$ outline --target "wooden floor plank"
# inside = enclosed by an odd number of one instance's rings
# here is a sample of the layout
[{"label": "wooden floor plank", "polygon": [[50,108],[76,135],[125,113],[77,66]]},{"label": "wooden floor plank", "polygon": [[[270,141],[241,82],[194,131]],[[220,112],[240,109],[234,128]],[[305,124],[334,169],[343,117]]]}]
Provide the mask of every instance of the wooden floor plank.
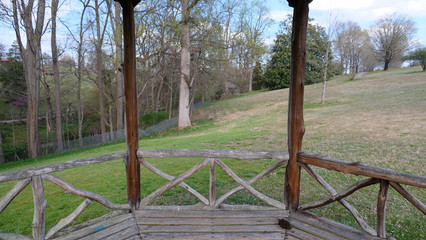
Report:
[{"label": "wooden floor plank", "polygon": [[240,239],[267,239],[274,240],[278,239],[282,240],[285,236],[284,232],[280,233],[221,233],[217,233],[213,234],[209,233],[141,233],[142,239],[157,239],[155,240],[164,239],[235,239],[233,240]]},{"label": "wooden floor plank", "polygon": [[331,232],[323,228],[320,228],[316,225],[312,225],[308,223],[300,221],[296,220],[298,219],[291,218],[290,217],[289,221],[293,228],[297,228],[299,230],[307,233],[311,235],[316,236],[323,239],[334,240],[347,240],[350,239],[346,237],[342,237]]},{"label": "wooden floor plank", "polygon": [[309,240],[324,240],[324,239],[314,235],[309,234],[309,233],[302,231],[296,228],[292,228],[292,229],[286,231],[286,236],[291,237],[298,239]]},{"label": "wooden floor plank", "polygon": [[248,211],[234,210],[197,210],[179,211],[173,210],[169,211],[147,210],[140,210],[135,212],[135,215],[137,218],[142,217],[153,217],[162,218],[166,217],[171,218],[177,217],[182,218],[227,218],[231,217],[236,218],[264,217],[271,217],[284,218],[289,216],[288,211],[284,210],[277,210],[273,211],[269,210],[265,211],[259,210]]},{"label": "wooden floor plank", "polygon": [[362,240],[373,240],[373,239],[377,240],[381,238],[379,238],[371,235],[366,232],[347,226],[331,220],[313,214],[308,212],[300,211],[292,214],[290,219],[294,219],[299,221],[304,222],[330,232],[342,238]]},{"label": "wooden floor plank", "polygon": [[172,226],[162,225],[139,225],[140,233],[159,233],[163,232],[176,233],[183,233],[192,232],[203,233],[201,232],[208,233],[241,232],[248,233],[256,233],[279,232],[284,231],[277,225],[242,225],[220,226],[209,226],[187,225],[176,225]]},{"label": "wooden floor plank", "polygon": [[107,237],[101,239],[106,240],[115,240],[128,239],[134,237],[141,239],[140,238],[139,230],[136,224],[134,224],[127,228],[125,228]]},{"label": "wooden floor plank", "polygon": [[133,218],[133,214],[122,214],[124,215],[119,215],[103,221],[101,222],[97,222],[93,225],[88,226],[84,228],[71,232],[66,235],[56,238],[54,239],[63,240],[68,240],[81,239],[89,235],[102,231],[120,223],[129,220]]},{"label": "wooden floor plank", "polygon": [[108,237],[113,236],[117,234],[119,235],[121,231],[122,231],[130,227],[132,227],[136,226],[136,220],[134,219],[132,214],[128,214],[132,216],[132,217],[125,221],[108,227],[102,230],[93,233],[83,238],[79,239],[83,240],[104,239]]},{"label": "wooden floor plank", "polygon": [[137,219],[138,225],[171,225],[169,226],[178,225],[209,225],[207,226],[214,225],[270,225],[277,224],[278,218],[271,217],[267,218],[263,217],[259,218],[203,218],[181,218],[177,221],[178,218],[144,218],[142,217]]},{"label": "wooden floor plank", "polygon": [[[353,239],[379,239],[364,232],[306,212],[301,211],[293,213],[289,216],[288,211],[280,210],[169,210],[146,210],[139,210],[132,214],[128,213],[111,217],[102,221],[95,221],[93,225],[76,228],[74,232],[64,231],[68,234],[56,239],[94,239],[110,240],[123,239],[206,239],[280,239],[295,240],[306,239],[319,240],[330,239],[334,240]],[[280,227],[278,223],[278,218],[284,218],[289,221],[292,228],[287,230]]]}]

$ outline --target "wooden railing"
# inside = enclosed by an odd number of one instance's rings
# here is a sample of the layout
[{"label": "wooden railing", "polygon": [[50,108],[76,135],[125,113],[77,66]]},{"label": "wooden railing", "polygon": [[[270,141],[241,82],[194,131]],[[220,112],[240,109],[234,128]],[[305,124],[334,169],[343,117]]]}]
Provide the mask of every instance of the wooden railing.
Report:
[{"label": "wooden railing", "polygon": [[[271,173],[276,169],[285,165],[288,161],[288,153],[279,151],[247,151],[225,150],[198,150],[138,150],[138,157],[141,164],[154,173],[170,181],[169,182],[141,200],[140,209],[143,209],[168,190],[178,185],[185,189],[199,200],[205,206],[217,208],[229,197],[241,190],[246,189],[249,193],[268,204],[274,207],[285,209],[285,204],[267,196],[254,189],[251,185],[263,177]],[[239,177],[222,161],[218,158],[230,158],[242,160],[261,160],[268,159],[277,160],[277,162],[248,181],[245,181]],[[144,159],[147,158],[172,158],[180,157],[203,157],[204,159],[199,162],[193,167],[186,172],[177,177],[169,175],[156,168]],[[209,165],[209,199],[208,199],[186,184],[184,180],[191,176],[206,165]],[[236,182],[240,185],[224,194],[220,197],[216,199],[216,180],[215,169],[216,165],[220,168]]]},{"label": "wooden railing", "polygon": [[[330,196],[320,200],[299,206],[298,210],[306,210],[321,207],[337,201],[345,207],[352,215],[360,227],[365,231],[374,236],[377,236],[382,238],[386,237],[385,221],[386,215],[386,205],[388,189],[390,185],[400,194],[422,212],[426,216],[426,206],[419,200],[402,187],[401,184],[409,185],[421,188],[426,188],[426,177],[397,172],[377,167],[367,165],[360,162],[346,162],[319,155],[315,155],[306,153],[298,153],[298,164],[310,174],[330,195]],[[350,195],[360,189],[374,184],[380,184],[380,189],[378,194],[377,207],[377,223],[376,229],[369,226],[363,219],[360,213],[350,204],[344,198]],[[345,190],[339,193],[308,165],[311,165],[348,174],[361,175],[361,176],[370,177],[354,184]]]},{"label": "wooden railing", "polygon": [[[130,210],[130,204],[119,204],[113,203],[101,196],[97,194],[77,188],[67,182],[61,178],[50,173],[73,168],[90,165],[97,163],[106,162],[126,157],[125,153],[112,154],[65,162],[27,169],[2,173],[0,175],[0,183],[11,181],[18,181],[12,189],[0,199],[0,214],[26,186],[32,183],[32,189],[34,205],[34,213],[32,225],[32,239],[49,239],[60,230],[71,223],[75,219],[89,206],[92,201],[96,201],[107,208],[113,210]],[[63,189],[67,193],[79,196],[86,198],[70,215],[62,219],[46,233],[45,230],[46,216],[45,218],[47,202],[44,196],[43,180],[49,181]],[[0,239],[8,239],[14,237],[17,239],[26,239],[27,237],[21,235],[0,233]]]},{"label": "wooden railing", "polygon": [[[276,208],[286,208],[285,204],[267,196],[254,189],[251,185],[263,177],[271,173],[278,168],[287,164],[289,157],[288,152],[276,151],[247,151],[225,150],[138,150],[137,154],[140,164],[156,174],[170,181],[141,200],[139,208],[142,209],[150,207],[154,200],[173,187],[180,186],[185,189],[199,200],[203,208],[219,208],[227,198],[241,190],[245,189],[255,197]],[[380,237],[386,237],[385,224],[387,193],[389,185],[426,215],[426,206],[419,200],[407,191],[401,184],[422,188],[426,188],[426,177],[418,176],[397,172],[363,164],[359,162],[346,162],[318,155],[299,153],[297,157],[297,162],[300,167],[305,169],[331,196],[317,201],[300,205],[297,210],[305,210],[322,207],[336,201],[343,205],[353,216],[361,228],[369,234]],[[14,187],[0,199],[0,214],[21,191],[31,183],[34,201],[34,214],[32,226],[32,239],[48,239],[61,229],[68,225],[87,208],[93,200],[109,209],[116,210],[131,210],[131,205],[113,203],[97,194],[77,188],[51,173],[64,170],[113,160],[127,157],[125,153],[117,153],[78,160],[70,161],[0,174],[0,183],[11,181],[17,181]],[[62,219],[45,234],[45,226],[46,200],[44,196],[43,180],[48,181],[64,189],[68,193],[86,198],[70,215]],[[380,184],[380,188],[377,203],[377,224],[376,229],[369,226],[363,219],[361,215],[345,198],[360,189],[375,184]],[[271,159],[276,161],[268,168],[246,182],[235,174],[220,158],[229,158],[243,160],[260,160]],[[202,157],[203,159],[186,172],[176,177],[163,172],[149,163],[145,158],[191,158],[194,157]],[[354,184],[347,189],[339,193],[316,172],[310,166],[315,166],[344,173],[369,177]],[[209,194],[208,199],[183,181],[205,166],[209,166]],[[239,185],[221,196],[217,197],[216,186],[216,165],[221,169]],[[25,236],[15,234],[10,236],[25,238]],[[200,204],[192,207],[200,208]],[[0,233],[0,238],[5,234]]]},{"label": "wooden railing", "polygon": [[[287,152],[261,151],[206,150],[138,150],[139,162],[148,169],[166,179],[170,180],[169,183],[150,194],[141,201],[140,208],[146,207],[162,194],[177,185],[181,186],[199,199],[204,204],[209,207],[218,207],[230,196],[243,189],[247,189],[250,193],[274,207],[285,208],[284,204],[262,194],[250,186],[264,176],[272,172],[279,167],[283,166],[287,163],[288,157]],[[32,225],[32,239],[49,239],[60,230],[71,223],[89,206],[92,201],[96,201],[105,207],[112,210],[131,210],[130,204],[120,204],[114,203],[97,194],[84,190],[75,187],[61,178],[50,173],[58,171],[121,159],[125,161],[127,157],[126,153],[112,154],[65,162],[38,167],[15,171],[0,173],[0,183],[12,181],[18,181],[13,188],[0,199],[0,215],[15,197],[31,183],[34,203],[34,215]],[[48,181],[62,188],[67,193],[86,198],[70,215],[62,219],[46,233],[45,227],[46,219],[46,210],[47,202],[44,196],[43,180]],[[276,163],[247,182],[241,179],[218,158],[231,158],[245,160],[257,160],[270,159],[277,160]],[[177,177],[169,175],[154,167],[143,158],[181,157],[204,157],[204,159],[185,173]],[[186,184],[184,180],[206,165],[209,165],[210,171],[209,200]],[[217,165],[233,179],[241,185],[231,190],[216,200],[215,167]],[[0,240],[4,237],[9,238],[14,237],[18,239],[25,239],[28,237],[18,234],[0,233]]]}]

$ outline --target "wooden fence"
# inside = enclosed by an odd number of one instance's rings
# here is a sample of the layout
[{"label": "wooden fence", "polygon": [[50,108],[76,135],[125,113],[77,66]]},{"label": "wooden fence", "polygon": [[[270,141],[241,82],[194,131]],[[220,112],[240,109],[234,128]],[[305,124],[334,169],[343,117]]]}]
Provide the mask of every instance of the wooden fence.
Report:
[{"label": "wooden fence", "polygon": [[[386,236],[385,224],[386,214],[386,205],[388,189],[390,185],[400,194],[422,212],[426,216],[426,206],[419,200],[402,187],[401,184],[409,185],[421,188],[426,188],[426,177],[397,172],[377,167],[367,165],[360,162],[347,162],[319,155],[315,155],[302,152],[298,154],[298,164],[312,176],[330,195],[330,196],[320,200],[299,206],[298,210],[306,210],[321,207],[337,201],[345,207],[352,215],[360,227],[365,231],[374,236],[385,238]],[[376,230],[369,226],[363,219],[359,212],[350,204],[344,198],[352,194],[360,189],[374,184],[380,184],[380,188],[377,203],[377,219]],[[308,165],[315,166],[348,174],[359,175],[364,176],[368,178],[353,184],[347,189],[339,193]]]},{"label": "wooden fence", "polygon": [[[287,163],[288,155],[286,152],[271,151],[249,151],[215,150],[138,150],[139,160],[143,166],[164,178],[170,180],[169,183],[150,194],[141,201],[140,208],[145,208],[163,193],[177,185],[181,186],[199,199],[204,204],[208,207],[212,207],[216,208],[230,196],[243,189],[247,189],[250,193],[269,204],[280,209],[286,208],[284,204],[262,194],[249,185],[252,184],[264,176]],[[49,239],[60,230],[74,221],[89,205],[92,201],[96,201],[105,207],[112,210],[131,210],[130,204],[120,204],[114,203],[97,194],[84,190],[75,187],[61,178],[52,174],[58,171],[121,159],[127,159],[126,153],[116,153],[77,160],[69,161],[38,167],[21,170],[2,173],[0,175],[0,183],[11,181],[17,181],[14,187],[0,199],[0,214],[25,187],[32,183],[32,187],[34,206],[34,215],[32,225],[32,235],[33,239]],[[43,180],[48,181],[62,188],[66,193],[80,196],[86,198],[70,215],[62,219],[46,233],[45,227],[47,202],[44,196]],[[219,159],[217,158],[233,158],[243,160],[258,160],[269,159],[278,160],[275,164],[252,179],[246,182],[240,178]],[[206,157],[201,161],[185,173],[177,177],[172,176],[165,173],[151,165],[142,156],[147,158],[180,157]],[[208,164],[210,169],[209,200],[182,181],[187,178],[203,167]],[[231,190],[216,200],[215,168],[216,164],[237,182],[241,185]],[[16,234],[12,234],[0,233],[0,238],[5,237],[16,237],[20,239],[24,239],[28,237]]]},{"label": "wooden fence", "polygon": [[[263,177],[288,163],[289,156],[287,152],[277,151],[247,151],[225,150],[138,150],[137,155],[140,163],[149,170],[170,181],[141,200],[139,209],[147,208],[154,200],[173,187],[180,186],[196,197],[201,204],[187,207],[205,208],[210,209],[219,208],[227,198],[241,190],[245,189],[254,196],[272,206],[281,209],[287,208],[285,204],[269,197],[254,189],[251,185]],[[424,204],[405,189],[401,184],[422,188],[426,188],[426,177],[397,172],[363,164],[359,162],[346,162],[318,155],[299,153],[297,157],[297,164],[304,169],[331,195],[320,200],[298,206],[298,211],[307,210],[324,206],[336,201],[343,205],[353,216],[362,229],[373,236],[386,237],[385,224],[387,193],[389,185],[426,215],[426,208]],[[32,239],[49,239],[57,232],[69,224],[87,208],[92,201],[96,201],[107,208],[113,210],[131,210],[131,206],[127,204],[120,204],[114,203],[97,194],[77,188],[59,177],[52,174],[53,172],[105,162],[127,157],[126,153],[118,153],[70,161],[0,174],[0,183],[11,181],[17,181],[14,187],[0,199],[0,214],[23,189],[31,183],[34,202],[34,214],[32,226]],[[86,198],[70,215],[61,220],[46,233],[45,226],[46,201],[44,197],[43,181],[48,181],[62,188],[65,192]],[[380,188],[377,203],[377,224],[376,229],[369,226],[363,219],[359,212],[350,204],[344,198],[360,189],[374,184],[380,184]],[[269,159],[276,160],[272,165],[248,181],[243,180],[232,171],[220,158],[229,158],[249,161]],[[204,157],[195,166],[179,176],[172,176],[151,165],[145,158],[191,158],[193,157]],[[316,172],[310,166],[315,166],[348,174],[360,175],[369,177],[354,184],[347,189],[339,193]],[[208,198],[199,193],[183,181],[205,166],[209,167],[209,194]],[[216,193],[216,165],[240,185],[219,197]],[[26,237],[17,234],[7,236]],[[0,238],[5,235],[0,232]]]}]

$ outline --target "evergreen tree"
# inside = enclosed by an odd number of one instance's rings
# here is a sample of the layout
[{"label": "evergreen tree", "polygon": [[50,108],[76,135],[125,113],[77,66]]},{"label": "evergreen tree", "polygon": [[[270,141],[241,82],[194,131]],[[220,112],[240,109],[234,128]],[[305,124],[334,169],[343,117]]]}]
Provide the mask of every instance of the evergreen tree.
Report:
[{"label": "evergreen tree", "polygon": [[[278,35],[272,48],[272,54],[271,59],[268,63],[265,75],[265,87],[272,90],[289,87],[290,81],[291,48],[291,23],[290,18],[281,23],[282,27],[281,33]],[[306,48],[306,75],[305,84],[311,84],[323,81],[322,77],[327,46],[328,47],[326,33],[323,27],[310,23],[308,25],[308,30]],[[331,61],[331,57],[330,57],[329,61]]]}]

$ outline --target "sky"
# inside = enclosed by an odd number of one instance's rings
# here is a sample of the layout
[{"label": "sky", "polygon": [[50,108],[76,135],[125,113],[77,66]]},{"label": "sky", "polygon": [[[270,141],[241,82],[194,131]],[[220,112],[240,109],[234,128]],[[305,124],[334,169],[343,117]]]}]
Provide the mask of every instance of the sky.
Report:
[{"label": "sky", "polygon": [[[373,25],[377,20],[385,16],[395,13],[411,18],[415,23],[417,30],[415,37],[422,45],[426,45],[426,0],[313,0],[310,6],[310,12],[309,16],[314,19],[314,21],[323,26],[327,26],[329,21],[330,14],[339,21],[345,21],[350,20],[359,24],[361,28],[366,29]],[[264,0],[270,11],[270,16],[275,22],[265,34],[267,44],[272,44],[279,29],[279,24],[287,15],[292,13],[292,8],[289,7],[287,0]],[[0,27],[0,43],[6,46],[6,51],[15,39],[15,34],[13,30],[10,26],[5,26],[3,23]],[[61,7],[61,13],[64,19],[67,19],[67,15],[79,11],[79,6],[73,5],[71,0]],[[44,35],[42,42],[42,52],[50,52],[50,36],[48,32]],[[62,45],[64,45],[67,37],[64,30],[62,35],[58,36],[58,40],[62,40]],[[47,8],[46,13],[51,12]]]},{"label": "sky", "polygon": [[[415,35],[415,39],[419,41],[421,45],[426,45],[426,0],[313,0],[310,4],[310,8],[309,17],[322,26],[327,26],[330,18],[330,14],[339,21],[352,21],[357,23],[364,29],[371,27],[376,21],[383,17],[388,16],[394,13],[411,18],[414,22],[418,32]],[[287,0],[268,0],[264,2],[269,6],[270,16],[275,22],[274,26],[268,31],[266,43],[273,41],[274,37],[279,29],[279,22],[286,18],[287,15],[292,13],[292,8],[289,7]]]}]

